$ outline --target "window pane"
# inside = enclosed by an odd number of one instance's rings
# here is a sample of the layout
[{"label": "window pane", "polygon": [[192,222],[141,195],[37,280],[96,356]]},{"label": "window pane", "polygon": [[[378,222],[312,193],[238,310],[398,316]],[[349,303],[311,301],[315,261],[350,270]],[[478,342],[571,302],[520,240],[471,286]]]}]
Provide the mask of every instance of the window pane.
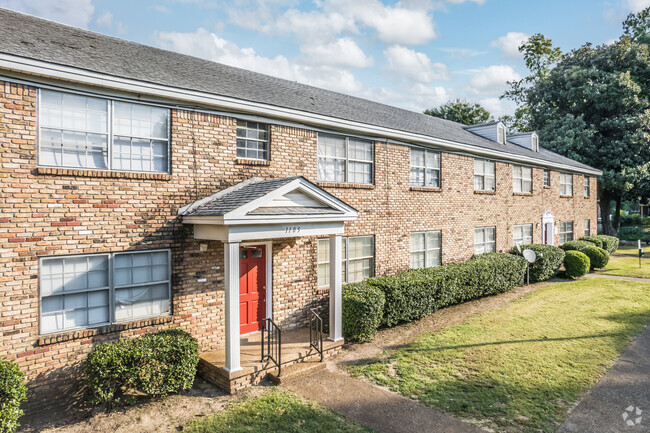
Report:
[{"label": "window pane", "polygon": [[479,159],[474,159],[474,171],[475,175],[481,175],[481,177],[484,173],[484,161]]},{"label": "window pane", "polygon": [[424,150],[411,149],[411,166],[416,167],[424,167],[424,154],[425,154]]},{"label": "window pane", "polygon": [[423,233],[414,233],[412,234],[411,235],[411,251],[423,251],[425,248],[425,234]]},{"label": "window pane", "polygon": [[424,251],[420,251],[422,252],[412,252],[411,255],[411,267],[412,269],[416,269],[421,268],[425,266],[425,255]]},{"label": "window pane", "polygon": [[357,140],[353,139],[349,139],[348,155],[349,159],[358,160],[368,161],[372,161],[372,143],[367,141]]}]

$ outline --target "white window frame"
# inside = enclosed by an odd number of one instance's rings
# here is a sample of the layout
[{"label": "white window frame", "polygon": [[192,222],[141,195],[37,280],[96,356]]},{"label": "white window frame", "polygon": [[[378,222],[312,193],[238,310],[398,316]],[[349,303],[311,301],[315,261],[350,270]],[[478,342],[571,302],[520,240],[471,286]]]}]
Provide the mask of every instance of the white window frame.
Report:
[{"label": "white window frame", "polygon": [[[432,266],[442,266],[442,230],[432,230],[430,231],[425,231],[411,232],[410,245],[410,265],[411,269],[421,268],[414,266],[413,255],[416,254],[423,254],[424,258],[422,267],[431,267],[427,265],[429,259],[433,256],[437,257],[437,264],[433,264]],[[424,236],[423,250],[414,250],[413,236]],[[436,236],[439,240],[439,246],[436,248],[428,248],[428,242],[430,238]]]},{"label": "white window frame", "polygon": [[584,178],[584,196],[585,198],[589,198],[590,196],[590,177],[589,177],[585,175]]},{"label": "white window frame", "polygon": [[[39,259],[39,331],[39,335],[45,335],[63,333],[70,331],[82,329],[90,329],[113,324],[126,323],[134,320],[138,320],[155,317],[167,316],[172,314],[172,295],[171,284],[172,276],[171,249],[146,249],[148,250],[128,251],[124,251],[109,253],[66,255],[43,257]],[[86,326],[72,327],[43,332],[41,318],[42,312],[43,296],[41,290],[42,266],[43,262],[72,258],[103,257],[107,257],[107,275],[108,286],[97,288],[68,291],[57,294],[52,294],[45,297],[87,293],[98,291],[108,291],[108,297],[109,321],[94,324]],[[169,313],[167,313],[130,318],[123,320],[115,320],[116,308],[115,293],[117,289],[134,286],[160,285],[161,284],[168,284]],[[132,254],[136,254],[157,253],[158,252],[167,252],[168,279],[153,282],[132,284],[127,286],[122,286],[116,287],[114,281],[114,258],[119,255]]]},{"label": "white window frame", "polygon": [[[474,158],[474,191],[487,191],[492,192],[496,191],[496,161],[480,158]],[[493,181],[494,188],[490,189],[486,188],[487,181],[490,177]],[[477,173],[477,163],[482,166],[482,173]],[[492,169],[492,173],[490,174],[487,173],[487,168],[491,163]],[[477,180],[481,179],[480,180],[481,188],[477,188]]]},{"label": "white window frame", "polygon": [[513,245],[525,245],[533,243],[533,223],[527,224],[518,224],[513,226]]},{"label": "white window frame", "polygon": [[[345,139],[345,156],[341,158],[326,157],[329,159],[340,159],[344,160],[344,180],[342,181],[322,179],[319,176],[318,163],[321,158],[326,158],[320,156],[317,149],[317,177],[319,182],[345,183],[348,184],[366,184],[370,185],[374,184],[375,166],[374,155],[374,149],[375,145],[374,141],[361,138],[326,133],[318,133],[317,141],[318,139],[317,148],[319,148],[321,147],[320,136],[327,136]],[[350,139],[360,141],[364,141],[370,144],[371,155],[369,160],[352,159],[349,155],[349,147]],[[370,182],[350,182],[350,170],[349,168],[350,162],[356,162],[370,165]]]},{"label": "white window frame", "polygon": [[539,150],[539,140],[538,136],[533,134],[531,138],[532,142],[532,150],[538,152]]},{"label": "white window frame", "polygon": [[502,125],[498,125],[497,128],[497,142],[500,144],[505,144],[506,140],[506,131],[504,126]]},{"label": "white window frame", "polygon": [[[49,167],[69,169],[74,169],[98,171],[127,172],[165,174],[169,174],[171,165],[171,109],[152,104],[149,104],[127,100],[113,99],[93,95],[77,94],[77,93],[46,89],[38,89],[38,103],[37,112],[38,126],[37,133],[38,147],[37,164],[41,167]],[[49,92],[87,97],[106,101],[108,105],[107,112],[107,134],[107,143],[106,168],[99,168],[79,166],[57,165],[49,165],[41,163],[41,156],[43,153],[41,149],[42,141],[41,139],[43,126],[41,121],[42,97],[42,93],[44,90]],[[160,108],[166,110],[167,114],[167,138],[139,137],[131,135],[127,138],[133,139],[137,139],[161,141],[166,141],[166,166],[164,171],[158,171],[154,170],[148,171],[119,169],[113,168],[114,163],[113,158],[113,148],[116,137],[126,137],[118,134],[114,134],[114,129],[115,113],[114,106],[116,102]],[[84,133],[89,131],[68,129],[60,128],[65,131]]]},{"label": "white window frame", "polygon": [[590,219],[585,219],[584,222],[584,235],[587,236],[591,236],[591,232]]},{"label": "white window frame", "polygon": [[560,172],[560,195],[562,196],[573,197],[573,174],[569,173]]},{"label": "white window frame", "polygon": [[[241,148],[246,152],[249,150],[248,147],[240,147],[239,144],[240,140],[244,141],[246,145],[250,142],[261,143],[265,144],[263,151],[266,155],[266,158],[254,158],[246,156],[241,157],[237,155],[238,159],[261,161],[270,161],[270,128],[269,124],[255,121],[255,122],[243,119],[236,119],[236,152],[237,154]],[[260,126],[264,126],[267,138],[264,140],[258,138],[240,137],[238,134],[239,130],[249,130],[260,131],[263,129],[249,128],[249,123],[255,123]],[[247,126],[240,126],[240,122],[245,122]],[[260,152],[259,148],[254,151]]]},{"label": "white window frame", "polygon": [[544,169],[543,186],[547,188],[551,186],[551,171],[547,169]]},{"label": "white window frame", "polygon": [[[441,188],[441,159],[442,155],[441,152],[426,149],[416,148],[410,148],[410,169],[409,178],[410,186],[417,187],[422,187],[436,189]],[[423,157],[424,165],[419,166],[414,164],[414,152],[423,152]],[[427,184],[428,174],[429,171],[437,172],[437,184],[433,184],[431,185]],[[427,165],[427,155],[438,155],[437,161],[438,161],[437,167]],[[422,182],[414,182],[413,175],[413,169],[419,170],[423,170]]]},{"label": "white window frame", "polygon": [[[342,238],[342,284],[348,284],[349,265],[350,261],[371,260],[370,273],[369,278],[373,277],[375,273],[375,239],[374,235],[363,235],[359,236],[350,236]],[[372,255],[370,256],[357,257],[353,259],[349,259],[349,240],[356,238],[371,238]],[[320,288],[329,288],[329,266],[326,267],[327,277],[323,278],[328,282],[325,284],[318,284],[318,271],[321,267],[318,265],[330,265],[329,252],[330,238],[319,238],[317,241],[317,259],[320,255],[320,251],[321,245],[327,245],[328,253],[326,254],[327,260],[317,261],[317,286]]]},{"label": "white window frame", "polygon": [[[497,239],[496,226],[486,226],[482,227],[476,227],[474,230],[474,255],[496,252],[496,245]],[[489,230],[492,230],[494,233],[494,241],[487,241],[488,237],[487,235]],[[478,232],[482,232],[482,242],[476,243],[476,235]],[[485,247],[492,244],[492,248],[488,251]],[[480,245],[482,251],[477,251]]]},{"label": "white window frame", "polygon": [[560,221],[560,227],[559,234],[560,246],[566,242],[573,241],[575,237],[574,234],[574,221]]},{"label": "white window frame", "polygon": [[[520,165],[513,165],[513,192],[517,193],[532,194],[533,190],[533,168],[528,166]],[[529,183],[529,188],[527,191],[524,187],[525,183]],[[531,177],[525,177],[525,172],[529,171]]]}]

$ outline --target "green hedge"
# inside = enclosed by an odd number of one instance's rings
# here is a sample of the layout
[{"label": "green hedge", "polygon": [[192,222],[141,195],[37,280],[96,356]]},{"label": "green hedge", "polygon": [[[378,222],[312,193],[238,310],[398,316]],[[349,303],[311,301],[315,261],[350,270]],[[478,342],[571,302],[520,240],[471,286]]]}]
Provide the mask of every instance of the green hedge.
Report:
[{"label": "green hedge", "polygon": [[589,272],[590,266],[590,260],[588,256],[583,253],[579,251],[574,250],[566,251],[564,264],[565,268],[565,272],[568,277],[573,278],[577,278],[581,277],[585,275]]},{"label": "green hedge", "polygon": [[595,245],[595,246],[599,248],[603,248],[603,241],[597,236],[585,236],[579,239],[582,241],[586,241],[591,243]]},{"label": "green hedge", "polygon": [[109,407],[124,403],[124,394],[128,391],[139,391],[149,396],[162,397],[192,386],[196,373],[196,369],[199,359],[197,341],[187,333],[179,329],[170,329],[132,339],[124,339],[113,342],[97,345],[87,358],[85,374],[89,400],[93,405],[105,404]]},{"label": "green hedge", "polygon": [[593,237],[596,238],[602,242],[602,248],[606,250],[610,255],[614,253],[618,249],[619,245],[619,239],[616,237],[604,235],[598,235]]},{"label": "green hedge", "polygon": [[[529,244],[520,246],[523,249],[531,249],[537,254],[536,262],[530,265],[530,282],[538,282],[547,280],[556,275],[564,260],[565,254],[564,250],[555,246],[538,244]],[[520,255],[517,249],[513,248],[510,252],[511,254]]]},{"label": "green hedge", "polygon": [[582,240],[573,240],[575,241],[570,241],[566,242],[559,247],[565,251],[569,251],[573,250],[576,251],[580,251],[587,247],[589,247],[595,245],[591,242],[586,241]]},{"label": "green hedge", "polygon": [[609,261],[610,255],[605,249],[599,248],[593,245],[580,250],[589,257],[591,269],[600,269],[605,267]]},{"label": "green hedge", "polygon": [[379,288],[385,295],[385,301],[382,325],[393,326],[402,322],[409,322],[428,315],[440,308],[488,295],[502,293],[524,283],[526,262],[523,258],[503,253],[492,253],[478,256],[470,261],[442,266],[412,270],[395,276],[379,277],[368,279],[367,284]]},{"label": "green hedge", "polygon": [[6,360],[0,359],[0,433],[13,433],[20,425],[17,420],[24,414],[20,408],[20,404],[26,397],[26,388],[24,384],[24,375],[16,364]]},{"label": "green hedge", "polygon": [[376,334],[377,330],[381,323],[385,301],[384,293],[376,287],[369,285],[366,280],[364,282],[348,284],[343,287],[342,302],[342,312],[343,332],[347,339],[358,342],[370,340]]}]

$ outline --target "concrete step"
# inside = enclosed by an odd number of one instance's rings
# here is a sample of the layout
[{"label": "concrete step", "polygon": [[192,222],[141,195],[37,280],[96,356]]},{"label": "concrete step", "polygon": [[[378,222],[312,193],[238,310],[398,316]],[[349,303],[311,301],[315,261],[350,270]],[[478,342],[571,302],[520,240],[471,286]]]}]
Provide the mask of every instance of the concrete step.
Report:
[{"label": "concrete step", "polygon": [[288,366],[283,366],[280,377],[277,376],[277,368],[273,373],[269,373],[268,378],[270,381],[276,384],[281,384],[283,380],[287,380],[297,376],[322,370],[326,368],[326,363],[317,361],[308,361],[304,362],[297,362]]}]

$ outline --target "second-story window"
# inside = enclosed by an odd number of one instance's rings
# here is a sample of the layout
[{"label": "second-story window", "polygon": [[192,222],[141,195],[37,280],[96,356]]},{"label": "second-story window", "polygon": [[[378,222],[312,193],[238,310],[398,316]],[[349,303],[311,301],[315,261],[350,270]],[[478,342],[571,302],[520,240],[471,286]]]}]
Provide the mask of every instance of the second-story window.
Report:
[{"label": "second-story window", "polygon": [[482,159],[474,159],[474,187],[475,191],[495,191],[495,163],[496,162]]},{"label": "second-story window", "polygon": [[417,186],[435,188],[440,188],[441,183],[440,180],[440,153],[434,151],[412,148],[410,152],[410,186]]},{"label": "second-story window", "polygon": [[513,168],[513,191],[516,193],[532,193],[532,168],[530,167],[514,165]]},{"label": "second-story window", "polygon": [[550,170],[545,169],[544,171],[543,186],[545,187],[549,187],[551,186],[550,175]]},{"label": "second-story window", "polygon": [[64,167],[90,169],[150,172],[169,172],[169,126],[170,110],[149,105],[125,102],[41,89],[39,109],[39,150],[38,161],[40,166]]},{"label": "second-story window", "polygon": [[373,180],[373,145],[372,141],[365,140],[349,137],[326,134],[319,134],[318,139],[318,180],[328,182],[371,184]]},{"label": "second-story window", "polygon": [[587,176],[585,176],[584,179],[584,197],[586,198],[590,197],[590,178]]},{"label": "second-story window", "polygon": [[565,196],[573,196],[573,175],[569,173],[560,173],[560,195]]},{"label": "second-story window", "polygon": [[245,159],[265,160],[269,160],[269,129],[267,124],[242,120],[237,120],[237,157]]}]

